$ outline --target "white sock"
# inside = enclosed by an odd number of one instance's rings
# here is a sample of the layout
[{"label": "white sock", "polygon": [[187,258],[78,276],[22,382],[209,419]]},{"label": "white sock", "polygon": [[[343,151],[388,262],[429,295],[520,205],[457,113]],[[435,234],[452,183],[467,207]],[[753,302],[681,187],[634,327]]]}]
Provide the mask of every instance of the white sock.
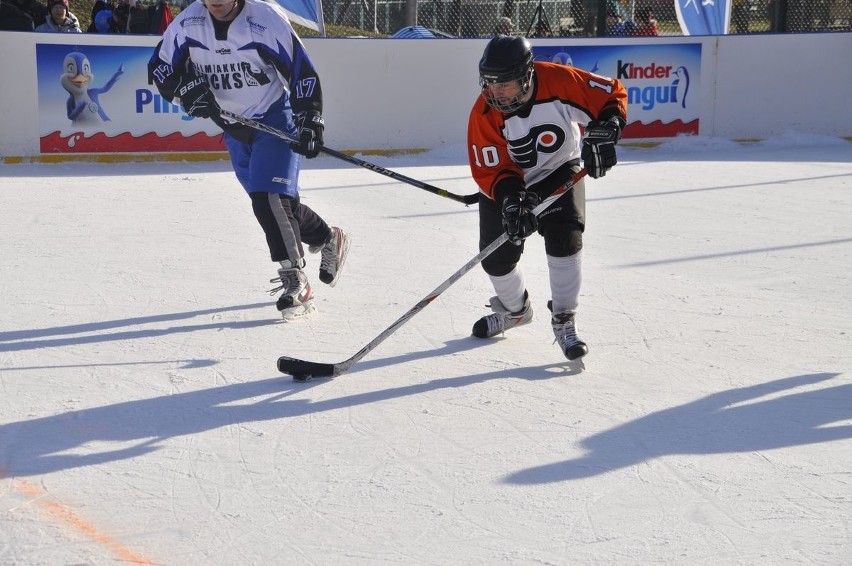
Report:
[{"label": "white sock", "polygon": [[281,265],[282,269],[300,269],[304,267],[306,263],[303,257],[295,261],[291,260],[287,260],[279,261],[280,265]]},{"label": "white sock", "polygon": [[575,313],[579,303],[579,297],[582,278],[582,250],[574,255],[560,258],[547,256],[552,299],[552,310],[553,314],[568,312]]},{"label": "white sock", "polygon": [[525,281],[523,273],[517,266],[507,274],[502,276],[489,276],[496,293],[496,294],[508,311],[513,312],[520,311],[524,305]]}]

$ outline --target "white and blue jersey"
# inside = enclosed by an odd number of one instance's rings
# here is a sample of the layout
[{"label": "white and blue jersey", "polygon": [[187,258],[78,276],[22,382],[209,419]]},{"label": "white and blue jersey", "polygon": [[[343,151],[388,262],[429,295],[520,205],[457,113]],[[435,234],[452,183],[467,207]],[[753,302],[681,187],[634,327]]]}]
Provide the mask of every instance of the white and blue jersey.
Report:
[{"label": "white and blue jersey", "polygon": [[[293,29],[284,11],[278,4],[255,0],[238,0],[238,16],[229,22],[216,21],[200,0],[182,11],[168,27],[149,62],[149,76],[165,99],[173,100],[181,78],[187,75],[204,76],[219,105],[223,109],[264,123],[298,137],[292,114],[308,110],[322,112],[322,93],[319,79],[301,41]],[[216,121],[226,133],[226,141],[237,176],[247,192],[264,191],[296,196],[300,156],[292,152],[287,142],[237,124],[216,117]],[[270,160],[265,163],[255,154],[259,149]],[[251,163],[245,160],[251,154]]]},{"label": "white and blue jersey", "polygon": [[177,77],[192,70],[187,64],[192,65],[196,74],[205,76],[218,102],[223,109],[252,118],[263,116],[269,108],[288,91],[294,113],[309,110],[322,111],[322,98],[318,76],[300,40],[294,31],[284,11],[278,4],[255,0],[244,0],[241,11],[232,22],[215,22],[201,1],[196,1],[179,14],[166,31],[151,60],[150,73],[157,85],[173,98]]}]

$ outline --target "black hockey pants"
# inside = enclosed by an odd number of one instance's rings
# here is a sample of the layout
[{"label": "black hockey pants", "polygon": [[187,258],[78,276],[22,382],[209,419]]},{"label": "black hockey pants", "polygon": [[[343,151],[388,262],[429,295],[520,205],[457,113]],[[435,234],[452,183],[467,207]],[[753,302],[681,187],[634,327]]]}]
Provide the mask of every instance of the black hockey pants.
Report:
[{"label": "black hockey pants", "polygon": [[[553,257],[566,257],[578,253],[582,248],[582,235],[585,228],[585,184],[582,178],[574,187],[562,196],[539,216],[539,232],[544,238],[546,254]],[[480,194],[479,213],[480,236],[479,241],[480,250],[486,247],[503,233],[501,204]],[[482,261],[482,266],[486,273],[493,276],[501,276],[510,272],[519,261],[524,249],[524,243],[517,245],[507,242]],[[552,193],[560,184],[565,182],[580,169],[579,163],[573,163],[561,169],[543,181],[529,188],[538,193],[542,200]]]},{"label": "black hockey pants", "polygon": [[278,193],[262,192],[251,192],[250,196],[254,213],[265,234],[272,261],[277,262],[289,260],[299,264],[304,255],[303,243],[316,246],[324,244],[331,235],[331,228],[320,216],[307,206],[300,203],[299,197],[292,199]]}]

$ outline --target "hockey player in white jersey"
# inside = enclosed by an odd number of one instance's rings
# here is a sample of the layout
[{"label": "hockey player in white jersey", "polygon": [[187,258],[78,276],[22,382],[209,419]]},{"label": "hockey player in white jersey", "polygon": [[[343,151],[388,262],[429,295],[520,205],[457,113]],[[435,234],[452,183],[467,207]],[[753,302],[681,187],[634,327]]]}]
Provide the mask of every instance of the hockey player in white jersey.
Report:
[{"label": "hockey player in white jersey", "polygon": [[[182,11],[168,27],[149,62],[149,76],[163,97],[181,104],[191,117],[213,119],[226,132],[224,137],[236,177],[250,197],[254,213],[265,234],[272,261],[281,264],[273,283],[280,283],[271,293],[282,291],[275,305],[286,321],[313,311],[313,291],[306,275],[303,242],[313,252],[321,252],[319,276],[324,283],[335,286],[348,253],[350,238],[342,229],[330,226],[314,211],[300,202],[298,180],[302,156],[314,158],[323,142],[322,93],[319,77],[302,43],[279,4],[257,0],[198,0]],[[300,143],[292,145],[278,137],[228,121],[219,115],[223,109],[252,119],[288,133]]]}]

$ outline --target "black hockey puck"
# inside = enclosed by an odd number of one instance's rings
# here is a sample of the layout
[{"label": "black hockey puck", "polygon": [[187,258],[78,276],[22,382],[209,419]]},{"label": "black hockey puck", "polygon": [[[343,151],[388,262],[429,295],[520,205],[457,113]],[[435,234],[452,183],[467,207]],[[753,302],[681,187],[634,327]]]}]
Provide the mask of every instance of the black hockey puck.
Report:
[{"label": "black hockey puck", "polygon": [[311,374],[305,373],[301,373],[297,374],[293,374],[293,377],[294,381],[301,382],[306,382],[311,381],[313,376]]}]

